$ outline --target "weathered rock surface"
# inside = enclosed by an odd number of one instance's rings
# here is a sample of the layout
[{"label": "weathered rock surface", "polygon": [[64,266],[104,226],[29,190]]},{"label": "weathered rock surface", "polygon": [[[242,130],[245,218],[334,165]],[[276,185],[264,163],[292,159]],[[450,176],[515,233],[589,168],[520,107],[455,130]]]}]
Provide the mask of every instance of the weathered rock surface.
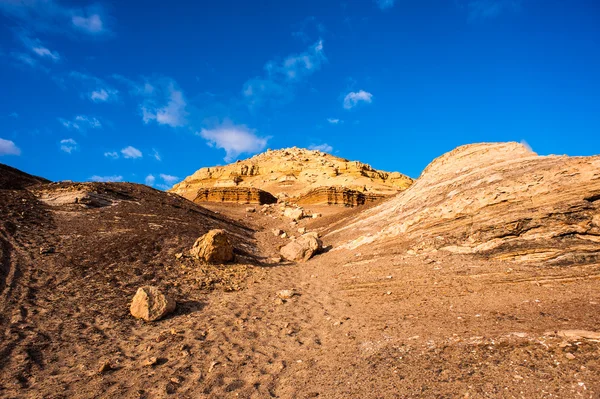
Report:
[{"label": "weathered rock surface", "polygon": [[389,195],[379,194],[354,190],[340,186],[333,187],[320,187],[313,189],[306,193],[301,195],[296,199],[296,203],[303,205],[338,205],[352,207],[362,205],[379,200],[383,198],[389,197]]},{"label": "weathered rock surface", "polygon": [[519,261],[542,261],[549,265],[594,263],[600,261],[600,157],[539,156],[517,142],[496,144],[478,144],[462,146],[434,160],[410,188],[385,203],[364,212],[358,219],[331,234],[345,234],[353,238],[343,248],[355,248],[368,242],[383,245],[393,240],[413,240],[415,251],[442,250],[458,253],[481,254],[492,258]]},{"label": "weathered rock surface", "polygon": [[173,299],[168,297],[160,291],[157,287],[151,286],[145,286],[138,289],[133,299],[130,307],[130,311],[133,316],[148,321],[155,321],[164,317],[174,311],[176,307],[176,303]]},{"label": "weathered rock surface", "polygon": [[[339,186],[375,194],[394,194],[412,185],[412,179],[397,172],[392,173],[376,170],[364,163],[339,158],[323,152],[297,148],[285,149],[265,152],[248,159],[224,166],[202,168],[169,190],[193,201],[198,196],[201,189],[245,187],[257,188],[277,195],[294,197],[317,187]],[[213,201],[214,196],[209,192],[207,199]]]},{"label": "weathered rock surface", "polygon": [[280,253],[284,259],[296,262],[304,262],[308,260],[318,251],[322,248],[322,244],[321,240],[317,238],[315,234],[308,233],[292,241],[288,244],[281,248]]},{"label": "weathered rock surface", "polygon": [[230,203],[253,204],[269,204],[277,202],[277,198],[268,192],[256,188],[246,187],[212,187],[208,188],[202,188],[197,190],[196,195],[192,200],[197,203],[208,202],[221,202]]},{"label": "weathered rock surface", "polygon": [[301,208],[297,208],[289,207],[284,209],[284,216],[293,220],[293,221],[297,221],[303,218],[304,216],[304,210]]},{"label": "weathered rock surface", "polygon": [[234,256],[233,247],[230,242],[225,231],[221,229],[215,229],[210,231],[198,239],[194,244],[190,252],[192,256],[208,263],[217,264],[222,264],[233,260]]}]

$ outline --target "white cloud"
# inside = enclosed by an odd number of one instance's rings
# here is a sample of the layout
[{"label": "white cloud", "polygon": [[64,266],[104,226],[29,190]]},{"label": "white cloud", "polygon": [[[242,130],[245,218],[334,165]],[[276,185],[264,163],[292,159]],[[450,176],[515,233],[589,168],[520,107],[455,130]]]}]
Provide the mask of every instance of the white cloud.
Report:
[{"label": "white cloud", "polygon": [[156,159],[154,160],[161,161],[162,159],[160,155],[156,149],[153,149],[153,151],[152,156]]},{"label": "white cloud", "polygon": [[327,118],[327,121],[331,124],[338,124],[342,121],[340,119],[334,118]]},{"label": "white cloud", "polygon": [[160,178],[167,184],[172,185],[179,180],[179,177],[171,175],[163,174],[159,174]]},{"label": "white cloud", "polygon": [[104,32],[104,24],[100,15],[98,14],[93,14],[86,17],[81,15],[73,15],[72,20],[73,25],[79,29],[85,32],[92,34],[98,34]]},{"label": "white cloud", "polygon": [[[39,39],[30,37],[28,31],[23,31],[17,35],[21,41],[26,48],[34,53],[41,58],[48,58],[57,63],[61,58],[58,52],[52,51],[42,43]],[[0,0],[1,4],[2,0]]]},{"label": "white cloud", "polygon": [[113,102],[118,101],[118,95],[119,91],[114,88],[104,81],[104,80],[97,77],[75,71],[71,71],[68,76],[75,82],[77,87],[83,92],[82,97],[87,98],[94,102]]},{"label": "white cloud", "polygon": [[19,118],[19,114],[17,112],[13,112],[9,114],[9,116],[16,119],[17,118]]},{"label": "white cloud", "polygon": [[85,131],[89,129],[98,129],[102,127],[101,123],[98,119],[94,117],[90,117],[83,115],[77,115],[73,120],[69,120],[62,118],[58,118],[59,122],[67,129],[72,130]]},{"label": "white cloud", "polygon": [[107,176],[101,176],[95,175],[91,177],[90,176],[90,180],[96,182],[120,182],[123,180],[123,176],[119,175]]},{"label": "white cloud", "polygon": [[247,153],[249,154],[258,152],[262,150],[266,147],[269,137],[258,137],[253,130],[244,125],[234,125],[228,122],[211,129],[202,129],[198,134],[209,142],[207,145],[226,150],[225,162],[229,162],[237,158],[240,154]]},{"label": "white cloud", "polygon": [[60,57],[58,53],[54,51],[52,51],[45,47],[33,47],[31,50],[39,56],[43,58],[46,57],[50,58],[55,61],[59,61]]},{"label": "white cloud", "polygon": [[319,145],[311,144],[308,148],[311,150],[316,150],[328,153],[330,153],[333,151],[333,147],[327,144],[328,143],[324,143]]},{"label": "white cloud", "polygon": [[381,10],[385,10],[393,7],[395,2],[395,0],[375,0],[375,2]]},{"label": "white cloud", "polygon": [[0,137],[0,156],[5,155],[19,155],[21,154],[21,150],[17,147],[13,141],[2,139]]},{"label": "white cloud", "polygon": [[343,107],[346,109],[350,109],[358,105],[360,102],[371,103],[373,95],[371,93],[361,90],[357,92],[351,92],[346,95],[343,102]]},{"label": "white cloud", "polygon": [[149,186],[153,186],[155,183],[156,177],[151,174],[149,174],[145,179],[145,184]]},{"label": "white cloud", "polygon": [[119,154],[117,152],[113,151],[114,152],[106,152],[105,151],[104,156],[108,158],[117,159],[119,158]]},{"label": "white cloud", "polygon": [[293,98],[295,86],[312,74],[321,69],[322,65],[327,61],[324,52],[323,40],[319,40],[305,51],[299,54],[293,54],[288,56],[281,61],[275,60],[268,62],[265,66],[265,76],[254,77],[245,82],[242,92],[250,106],[258,106],[266,104],[280,105],[289,102]]},{"label": "white cloud", "polygon": [[108,100],[109,96],[108,92],[104,89],[99,89],[101,90],[95,90],[90,93],[90,99],[95,102],[104,102]]},{"label": "white cloud", "polygon": [[[182,91],[176,88],[174,81],[171,81],[162,93],[166,98],[154,98],[150,99],[141,107],[143,120],[147,124],[151,121],[155,121],[159,124],[163,125],[167,125],[171,127],[181,127],[187,124],[186,118],[188,114],[186,110],[186,102]],[[144,92],[151,94],[155,93],[154,86],[149,85],[153,90],[144,89]]]},{"label": "white cloud", "polygon": [[0,12],[8,16],[13,20],[20,20],[19,25],[23,25],[32,30],[56,32],[74,36],[76,32],[83,33],[95,36],[110,34],[110,30],[106,27],[106,21],[110,19],[103,8],[98,4],[88,7],[83,8],[77,7],[70,7],[57,0],[0,0]]},{"label": "white cloud", "polygon": [[122,149],[121,152],[124,158],[134,159],[139,158],[143,156],[142,152],[134,147],[130,146],[129,146]]},{"label": "white cloud", "polygon": [[60,150],[69,154],[78,149],[78,145],[75,140],[74,140],[70,138],[68,139],[64,139],[60,141]]}]

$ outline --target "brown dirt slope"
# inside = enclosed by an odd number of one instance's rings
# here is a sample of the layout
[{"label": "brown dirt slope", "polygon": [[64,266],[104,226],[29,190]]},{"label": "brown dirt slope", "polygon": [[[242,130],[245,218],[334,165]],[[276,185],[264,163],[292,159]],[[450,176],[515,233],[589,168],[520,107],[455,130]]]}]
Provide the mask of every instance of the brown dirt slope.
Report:
[{"label": "brown dirt slope", "polygon": [[48,183],[49,180],[28,174],[19,170],[4,164],[0,164],[0,189],[22,189],[34,185],[44,183]]}]

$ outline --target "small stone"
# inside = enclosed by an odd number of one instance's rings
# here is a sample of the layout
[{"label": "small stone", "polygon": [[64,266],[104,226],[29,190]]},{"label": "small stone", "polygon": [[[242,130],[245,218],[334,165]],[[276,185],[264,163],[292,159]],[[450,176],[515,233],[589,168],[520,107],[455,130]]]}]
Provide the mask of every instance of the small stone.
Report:
[{"label": "small stone", "polygon": [[274,236],[279,236],[283,234],[284,233],[281,229],[275,228],[277,229],[273,229],[272,232]]},{"label": "small stone", "polygon": [[101,374],[105,373],[111,370],[112,368],[112,367],[111,363],[107,360],[104,360],[100,365],[98,372]]},{"label": "small stone", "polygon": [[175,256],[175,258],[179,260],[180,259],[183,257],[183,253],[179,252],[181,253],[176,253]]},{"label": "small stone", "polygon": [[51,246],[43,246],[39,248],[39,253],[45,255],[49,254],[53,254],[55,252],[55,248]]},{"label": "small stone", "polygon": [[298,229],[298,231],[301,235],[302,234],[306,233],[306,228],[304,227],[302,227]]},{"label": "small stone", "polygon": [[253,213],[257,210],[253,207],[248,207],[247,209],[246,207],[246,212],[249,213]]},{"label": "small stone", "polygon": [[295,291],[291,290],[281,290],[277,292],[277,295],[280,299],[287,300],[291,299],[293,296],[297,295]]},{"label": "small stone", "polygon": [[321,216],[321,214],[319,213],[314,213],[313,215],[312,213],[312,218],[315,219]]},{"label": "small stone", "polygon": [[568,360],[574,360],[576,358],[575,355],[574,355],[571,353],[566,353],[565,356]]},{"label": "small stone", "polygon": [[287,233],[283,232],[280,237],[282,238],[286,238],[287,237]]},{"label": "small stone", "polygon": [[147,367],[153,366],[157,364],[158,360],[156,357],[150,357],[142,363],[142,366]]}]

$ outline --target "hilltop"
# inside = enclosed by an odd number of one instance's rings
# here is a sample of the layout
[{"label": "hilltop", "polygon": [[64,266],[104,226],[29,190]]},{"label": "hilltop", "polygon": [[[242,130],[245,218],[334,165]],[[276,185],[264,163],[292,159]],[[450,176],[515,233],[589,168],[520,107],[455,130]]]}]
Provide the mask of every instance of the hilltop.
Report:
[{"label": "hilltop", "polygon": [[351,161],[320,151],[293,147],[279,150],[269,150],[245,160],[241,160],[224,166],[203,167],[169,190],[191,200],[195,199],[200,189],[238,188],[249,188],[260,189],[278,198],[299,197],[321,187],[336,187],[363,193],[385,196],[393,195],[409,187],[414,182],[411,178],[398,172],[387,172],[374,169],[370,165],[357,161]]}]

